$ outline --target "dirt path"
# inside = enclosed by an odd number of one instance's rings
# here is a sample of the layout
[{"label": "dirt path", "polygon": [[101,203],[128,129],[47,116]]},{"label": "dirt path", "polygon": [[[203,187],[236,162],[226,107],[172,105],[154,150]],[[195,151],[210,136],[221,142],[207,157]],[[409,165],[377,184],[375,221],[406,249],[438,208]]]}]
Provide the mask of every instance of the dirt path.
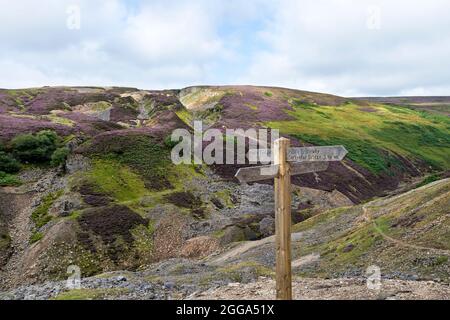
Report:
[{"label": "dirt path", "polygon": [[[374,229],[386,240],[393,243],[398,246],[410,248],[418,250],[425,250],[434,254],[439,255],[445,255],[450,256],[450,251],[441,249],[433,248],[422,246],[412,244],[389,236],[377,225],[376,221],[372,219],[368,209],[368,205],[364,205],[362,208],[363,212],[363,216],[364,220],[368,222],[373,224]],[[431,201],[436,201],[440,198],[447,195],[446,193],[440,197],[434,199]],[[430,203],[427,202],[424,206]]]},{"label": "dirt path", "polygon": [[29,240],[32,234],[32,224],[30,220],[31,214],[31,204],[34,199],[33,193],[23,193],[17,192],[13,189],[9,189],[7,193],[3,193],[4,202],[3,205],[7,205],[9,211],[8,216],[8,226],[11,242],[12,254],[7,263],[0,272],[1,276],[0,283],[0,287],[9,287],[14,284],[15,279],[17,279],[21,276],[19,267],[21,258],[25,250],[29,245]]},{"label": "dirt path", "polygon": [[[434,299],[445,300],[450,300],[450,286],[431,282],[404,281],[398,280],[382,280],[379,290],[369,290],[365,279],[335,279],[331,280],[315,279],[302,279],[298,278],[293,281],[293,297],[297,300],[381,300],[430,300]],[[275,299],[275,281],[271,279],[261,278],[259,281],[247,284],[233,283],[226,286],[213,289],[191,295],[188,299],[203,300],[268,300]]]},{"label": "dirt path", "polygon": [[[252,249],[268,244],[275,243],[275,236],[272,236],[256,241],[249,241],[239,244],[235,247],[228,251],[220,255],[213,258],[210,262],[212,264],[221,264],[234,257],[241,255],[246,252]],[[291,241],[293,242],[298,241],[302,238],[303,234],[301,233],[291,233]]]}]

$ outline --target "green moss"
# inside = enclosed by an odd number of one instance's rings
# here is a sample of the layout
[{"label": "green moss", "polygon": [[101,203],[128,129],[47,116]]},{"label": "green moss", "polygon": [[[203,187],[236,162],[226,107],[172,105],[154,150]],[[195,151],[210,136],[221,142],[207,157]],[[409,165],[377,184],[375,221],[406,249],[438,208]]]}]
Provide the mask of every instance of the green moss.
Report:
[{"label": "green moss", "polygon": [[245,106],[246,106],[252,110],[256,111],[258,110],[258,106],[248,103],[246,103]]},{"label": "green moss", "polygon": [[211,235],[214,237],[218,239],[222,238],[225,234],[225,229],[221,229],[216,231]]},{"label": "green moss", "polygon": [[110,195],[119,202],[123,202],[138,199],[145,195],[147,191],[143,180],[136,174],[127,167],[113,160],[109,160],[95,159],[92,164],[92,168],[85,176],[89,184],[93,185],[100,192]]},{"label": "green moss", "polygon": [[193,124],[194,116],[185,108],[180,109],[175,111],[175,112],[180,119],[185,123],[190,126],[194,125]]},{"label": "green moss", "polygon": [[98,101],[100,102],[90,103],[89,105],[92,111],[100,112],[108,110],[112,106],[111,103],[104,101]]},{"label": "green moss", "polygon": [[63,191],[62,190],[55,193],[51,193],[45,196],[42,200],[42,202],[38,208],[32,213],[31,217],[35,225],[38,229],[42,227],[52,220],[52,218],[48,213],[48,211],[53,204],[55,200],[56,200],[62,195]]},{"label": "green moss", "polygon": [[69,119],[62,117],[59,116],[55,114],[51,114],[51,115],[46,116],[50,121],[56,124],[65,125],[63,126],[73,127],[75,126],[75,122]]},{"label": "green moss", "polygon": [[214,193],[215,196],[220,199],[224,203],[227,208],[234,208],[235,206],[231,198],[231,191],[226,189],[224,189]]},{"label": "green moss", "polygon": [[128,292],[128,290],[122,288],[118,289],[116,288],[111,289],[77,289],[61,293],[52,300],[102,300],[108,297],[110,298],[119,296]]},{"label": "green moss", "polygon": [[43,234],[39,232],[35,232],[31,237],[29,243],[30,241],[30,245],[31,244],[35,243],[39,241],[43,238],[44,235]]},{"label": "green moss", "polygon": [[70,214],[68,218],[72,220],[76,220],[80,217],[81,217],[82,212],[78,210],[74,211]]},{"label": "green moss", "polygon": [[218,103],[212,108],[207,109],[207,110],[195,112],[195,117],[209,124],[215,123],[220,120],[224,106],[222,104]]},{"label": "green moss", "polygon": [[217,103],[226,95],[230,93],[225,90],[218,90],[211,88],[199,88],[187,94],[183,95],[180,99],[181,103],[186,106],[191,110],[199,108],[206,105]]}]

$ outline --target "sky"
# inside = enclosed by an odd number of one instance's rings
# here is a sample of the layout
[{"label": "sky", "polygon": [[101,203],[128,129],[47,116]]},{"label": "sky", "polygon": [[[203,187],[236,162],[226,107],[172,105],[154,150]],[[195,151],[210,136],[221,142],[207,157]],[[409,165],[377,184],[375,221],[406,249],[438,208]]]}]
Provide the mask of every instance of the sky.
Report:
[{"label": "sky", "polygon": [[443,0],[245,0],[26,0],[0,0],[0,88],[18,88],[61,85],[110,86],[123,86],[151,89],[181,88],[194,85],[231,85],[246,84],[284,87],[350,96],[450,95],[450,1]]}]

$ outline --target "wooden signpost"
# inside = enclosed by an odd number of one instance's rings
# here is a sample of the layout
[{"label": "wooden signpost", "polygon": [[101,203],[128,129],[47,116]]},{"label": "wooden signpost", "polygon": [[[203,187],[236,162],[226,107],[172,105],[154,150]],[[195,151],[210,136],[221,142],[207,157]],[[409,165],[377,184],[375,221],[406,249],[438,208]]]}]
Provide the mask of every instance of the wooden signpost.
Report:
[{"label": "wooden signpost", "polygon": [[328,168],[329,161],[339,161],[343,160],[347,153],[346,147],[340,146],[314,147],[290,148],[290,140],[285,138],[281,138],[275,141],[274,148],[274,153],[272,156],[270,150],[249,150],[249,157],[255,159],[263,153],[274,158],[274,165],[240,168],[236,174],[236,178],[241,182],[252,182],[270,179],[274,178],[275,202],[276,277],[276,297],[280,300],[292,300],[291,261],[291,175],[296,175],[300,174],[324,171]]}]

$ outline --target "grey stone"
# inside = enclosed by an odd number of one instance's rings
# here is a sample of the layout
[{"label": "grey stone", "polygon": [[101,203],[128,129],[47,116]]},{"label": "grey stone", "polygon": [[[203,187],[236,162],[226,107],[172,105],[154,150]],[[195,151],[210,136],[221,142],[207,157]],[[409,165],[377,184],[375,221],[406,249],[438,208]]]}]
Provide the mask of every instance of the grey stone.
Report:
[{"label": "grey stone", "polygon": [[267,237],[273,235],[275,232],[275,222],[274,218],[270,217],[271,216],[267,216],[261,220],[259,224],[259,229],[262,237]]}]

